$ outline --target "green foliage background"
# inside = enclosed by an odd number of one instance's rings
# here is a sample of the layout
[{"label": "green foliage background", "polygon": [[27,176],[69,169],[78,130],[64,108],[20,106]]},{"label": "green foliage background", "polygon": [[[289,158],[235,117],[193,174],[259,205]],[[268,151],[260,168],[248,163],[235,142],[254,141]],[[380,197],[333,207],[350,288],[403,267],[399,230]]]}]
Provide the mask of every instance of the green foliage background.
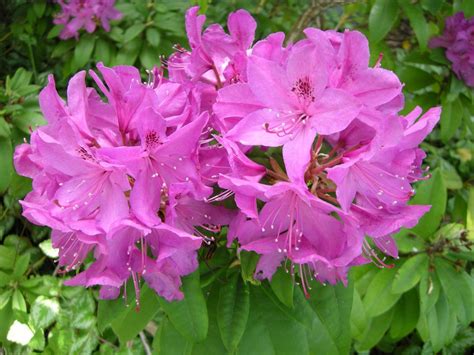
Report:
[{"label": "green foliage background", "polygon": [[[405,354],[467,354],[474,345],[474,274],[473,270],[474,210],[474,93],[454,76],[442,50],[429,50],[428,39],[442,31],[445,17],[462,10],[467,17],[474,15],[474,0],[379,0],[363,1],[297,0],[253,1],[119,0],[117,6],[125,18],[113,23],[111,32],[82,33],[79,40],[59,41],[59,28],[51,22],[59,6],[44,0],[29,1],[2,0],[0,29],[0,219],[0,353],[88,354],[93,353],[118,354],[308,354],[388,353]],[[184,11],[196,2],[212,22],[224,24],[228,13],[243,7],[253,14],[259,24],[257,39],[277,30],[286,32],[290,40],[298,39],[304,27],[313,26],[325,29],[357,29],[369,36],[373,63],[383,51],[383,66],[396,72],[405,84],[406,112],[418,105],[425,109],[442,104],[443,112],[440,124],[424,144],[433,177],[417,184],[413,203],[434,205],[415,228],[398,232],[397,239],[401,256],[393,269],[379,269],[372,265],[353,268],[348,287],[314,285],[308,300],[283,270],[279,270],[271,282],[258,283],[252,276],[257,259],[255,254],[219,248],[210,259],[204,250],[199,270],[184,279],[185,301],[168,303],[143,286],[140,313],[134,309],[134,300],[98,301],[96,289],[64,287],[55,260],[57,256],[49,240],[49,230],[32,225],[22,218],[18,201],[31,189],[31,182],[15,174],[12,164],[13,148],[27,138],[31,128],[44,123],[38,107],[37,96],[49,73],[54,73],[59,88],[64,93],[68,78],[78,70],[92,68],[100,60],[107,65],[128,64],[147,69],[158,63],[161,55],[168,55],[176,43],[187,46],[184,28]],[[10,333],[21,325],[23,330],[13,339]]]}]

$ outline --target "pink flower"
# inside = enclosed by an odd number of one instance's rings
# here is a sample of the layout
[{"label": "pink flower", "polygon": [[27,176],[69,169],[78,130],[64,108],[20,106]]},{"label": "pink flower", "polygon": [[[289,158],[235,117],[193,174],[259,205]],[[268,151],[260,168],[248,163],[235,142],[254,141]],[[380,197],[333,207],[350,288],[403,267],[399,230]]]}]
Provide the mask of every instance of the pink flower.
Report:
[{"label": "pink flower", "polygon": [[346,128],[357,115],[360,109],[360,104],[353,96],[339,89],[328,88],[328,68],[325,60],[317,60],[318,49],[314,44],[293,47],[285,65],[255,56],[249,57],[248,70],[248,83],[240,85],[239,90],[248,91],[263,107],[247,115],[228,133],[228,137],[247,145],[283,146],[283,155],[288,174],[295,181],[301,178],[310,160],[310,151],[316,134],[326,135],[338,132]]},{"label": "pink flower", "polygon": [[[33,190],[21,201],[24,216],[34,223],[51,227],[53,245],[59,249],[59,265],[66,271],[82,268],[67,284],[100,287],[100,297],[108,299],[126,295],[126,282],[132,279],[138,303],[141,283],[145,282],[167,301],[183,298],[180,279],[198,268],[198,250],[202,244],[219,243],[227,228],[227,246],[256,252],[260,255],[255,278],[270,279],[278,267],[283,267],[300,281],[306,295],[312,278],[324,283],[346,282],[350,267],[372,261],[380,267],[392,267],[384,262],[378,252],[397,258],[396,241],[390,236],[402,227],[412,228],[431,206],[408,205],[413,192],[412,183],[429,177],[422,165],[425,153],[418,147],[439,120],[440,108],[432,108],[422,115],[419,107],[404,117],[399,115],[404,103],[401,84],[395,74],[382,68],[380,61],[370,69],[368,41],[360,32],[350,31],[340,33],[309,28],[305,32],[307,38],[284,47],[284,33],[274,33],[253,45],[256,23],[246,11],[240,10],[228,15],[228,34],[216,23],[203,30],[204,18],[195,7],[187,11],[186,22],[190,51],[176,45],[176,52],[161,67],[150,70],[148,82],[142,82],[139,70],[129,66],[106,67],[99,62],[97,71],[88,72],[100,91],[85,85],[86,72],[79,72],[69,81],[66,102],[57,94],[53,77],[40,95],[40,105],[48,124],[33,131],[30,141],[17,147],[15,161],[17,172],[33,179]],[[82,263],[90,255],[94,261],[83,269]]]},{"label": "pink flower", "polygon": [[459,12],[452,16],[447,18],[444,32],[441,36],[432,38],[429,44],[431,48],[437,48],[439,47],[446,48],[446,56],[452,64],[452,68],[456,75],[470,87],[474,87],[474,17],[466,19],[463,12]]},{"label": "pink flower", "polygon": [[59,37],[64,40],[74,37],[78,40],[79,34],[79,30],[83,28],[89,33],[91,33],[95,31],[97,24],[100,24],[106,31],[110,31],[109,20],[117,20],[122,18],[122,14],[114,8],[115,0],[58,0],[58,2],[61,7],[61,13],[58,14],[54,21],[55,24],[64,25]]}]

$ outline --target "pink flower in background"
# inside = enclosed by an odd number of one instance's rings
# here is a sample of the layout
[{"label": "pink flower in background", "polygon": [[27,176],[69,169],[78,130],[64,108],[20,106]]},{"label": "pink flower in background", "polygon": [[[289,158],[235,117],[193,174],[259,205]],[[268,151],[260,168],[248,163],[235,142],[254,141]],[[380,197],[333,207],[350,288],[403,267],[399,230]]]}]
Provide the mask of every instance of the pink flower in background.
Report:
[{"label": "pink flower in background", "polygon": [[[403,227],[412,228],[431,206],[408,205],[414,192],[412,183],[429,178],[422,164],[426,154],[418,147],[439,120],[441,110],[433,107],[423,115],[419,107],[404,117],[399,114],[404,105],[402,84],[394,73],[382,68],[380,62],[370,68],[368,40],[356,30],[340,33],[309,28],[305,30],[306,38],[285,47],[283,33],[274,33],[253,44],[257,24],[248,12],[240,10],[228,15],[228,34],[220,25],[212,24],[203,30],[205,19],[194,6],[185,14],[190,50],[179,46],[162,67],[150,70],[148,82],[143,82],[139,70],[129,66],[106,67],[100,63],[89,73],[98,89],[86,86],[86,72],[79,72],[69,81],[66,102],[57,94],[53,77],[40,95],[41,108],[48,123],[32,132],[30,142],[17,147],[14,160],[18,173],[33,179],[33,190],[21,201],[24,216],[34,223],[52,228],[53,245],[59,248],[59,264],[67,271],[79,268],[89,254],[95,261],[67,282],[71,285],[100,286],[100,297],[108,299],[126,295],[126,280],[132,280],[138,301],[141,283],[145,282],[166,300],[182,299],[181,277],[195,271],[199,265],[198,251],[202,244],[222,244],[220,238],[227,238],[227,246],[257,252],[260,256],[255,275],[257,279],[270,279],[280,265],[299,279],[306,294],[312,278],[324,283],[346,282],[350,267],[372,261],[380,267],[390,267],[378,253],[398,257],[397,245],[391,235]],[[67,10],[61,20],[73,36],[81,26],[92,31],[99,19],[105,25],[115,14],[112,2],[61,2]],[[93,13],[101,6],[107,6],[109,12]],[[68,22],[73,13],[83,17]]]},{"label": "pink flower in background", "polygon": [[61,7],[61,11],[56,17],[54,21],[55,24],[64,26],[60,34],[61,39],[68,39],[73,37],[78,39],[80,29],[84,29],[89,33],[95,32],[97,25],[101,25],[106,31],[110,31],[110,20],[117,20],[122,18],[122,14],[114,8],[115,0],[56,0]]},{"label": "pink flower in background", "polygon": [[452,64],[452,68],[456,75],[469,86],[474,87],[474,17],[466,19],[463,12],[459,12],[454,15],[446,19],[444,33],[440,36],[432,38],[429,44],[431,48],[437,48],[439,47],[446,48],[446,56]]}]

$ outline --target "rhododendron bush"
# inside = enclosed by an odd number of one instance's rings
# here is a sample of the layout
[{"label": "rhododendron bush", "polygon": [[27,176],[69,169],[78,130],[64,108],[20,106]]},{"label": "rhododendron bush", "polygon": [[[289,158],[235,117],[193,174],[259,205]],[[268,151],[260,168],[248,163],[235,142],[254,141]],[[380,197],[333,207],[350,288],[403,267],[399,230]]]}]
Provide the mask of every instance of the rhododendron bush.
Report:
[{"label": "rhododendron bush", "polygon": [[[451,6],[429,2],[416,10],[406,1],[377,0],[368,11],[369,35],[343,23],[359,8],[335,6],[344,12],[334,31],[311,21],[313,10],[320,14],[336,4],[317,2],[307,8],[293,28],[261,31],[249,10],[226,8],[227,25],[206,22],[205,7],[188,7],[183,15],[185,39],[164,49],[149,13],[146,24],[136,22],[124,32],[117,59],[101,58],[114,36],[114,21],[125,21],[135,5],[92,1],[59,1],[61,12],[55,14],[53,36],[76,46],[73,62],[61,73],[44,75],[44,85],[38,95],[39,108],[30,124],[17,125],[25,114],[19,108],[38,86],[12,94],[22,80],[27,86],[32,77],[22,72],[6,80],[5,95],[9,108],[0,128],[6,132],[24,131],[7,140],[16,173],[5,197],[18,200],[25,222],[18,241],[7,237],[0,255],[0,306],[6,329],[0,340],[33,350],[56,352],[86,352],[118,350],[119,345],[148,353],[265,354],[345,354],[377,347],[383,351],[456,352],[468,347],[474,336],[469,326],[474,319],[473,284],[471,268],[474,195],[471,164],[458,167],[437,150],[456,136],[460,162],[472,161],[472,75],[474,71],[473,21],[462,12],[447,20],[444,35],[430,39],[429,48],[444,47],[452,68],[439,50],[428,55],[428,25],[422,12],[440,13]],[[379,42],[388,34],[401,11],[408,19],[420,48],[409,51],[413,44],[405,38],[395,47],[405,67],[394,69],[392,50]],[[133,39],[141,43],[146,26],[144,53],[155,45],[152,54],[138,63],[119,59]],[[20,240],[25,229],[47,231],[37,226],[49,227],[50,236],[30,233],[45,255],[41,260]],[[62,329],[69,323],[86,337],[82,345],[74,345]],[[48,256],[54,259],[52,278],[28,277],[42,268]],[[94,64],[72,74],[73,69],[89,62],[84,53],[95,49]],[[452,213],[444,218],[449,190]],[[74,315],[88,308],[87,322]],[[455,347],[457,337],[470,339]],[[474,11],[466,1],[461,10]],[[406,336],[408,345],[396,345]],[[15,182],[32,187],[14,188]]]}]

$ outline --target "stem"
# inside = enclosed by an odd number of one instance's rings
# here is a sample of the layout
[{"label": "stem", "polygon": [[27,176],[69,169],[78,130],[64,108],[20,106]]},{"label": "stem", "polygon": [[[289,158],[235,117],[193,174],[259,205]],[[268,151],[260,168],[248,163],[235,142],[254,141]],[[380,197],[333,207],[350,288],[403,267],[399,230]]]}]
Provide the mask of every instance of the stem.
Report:
[{"label": "stem", "polygon": [[28,48],[29,58],[31,63],[34,76],[36,82],[38,81],[38,77],[36,67],[34,56],[31,44],[29,43],[27,43]]},{"label": "stem", "polygon": [[142,330],[139,334],[141,341],[144,347],[145,353],[148,355],[152,355],[152,352],[145,335],[143,331]]}]

